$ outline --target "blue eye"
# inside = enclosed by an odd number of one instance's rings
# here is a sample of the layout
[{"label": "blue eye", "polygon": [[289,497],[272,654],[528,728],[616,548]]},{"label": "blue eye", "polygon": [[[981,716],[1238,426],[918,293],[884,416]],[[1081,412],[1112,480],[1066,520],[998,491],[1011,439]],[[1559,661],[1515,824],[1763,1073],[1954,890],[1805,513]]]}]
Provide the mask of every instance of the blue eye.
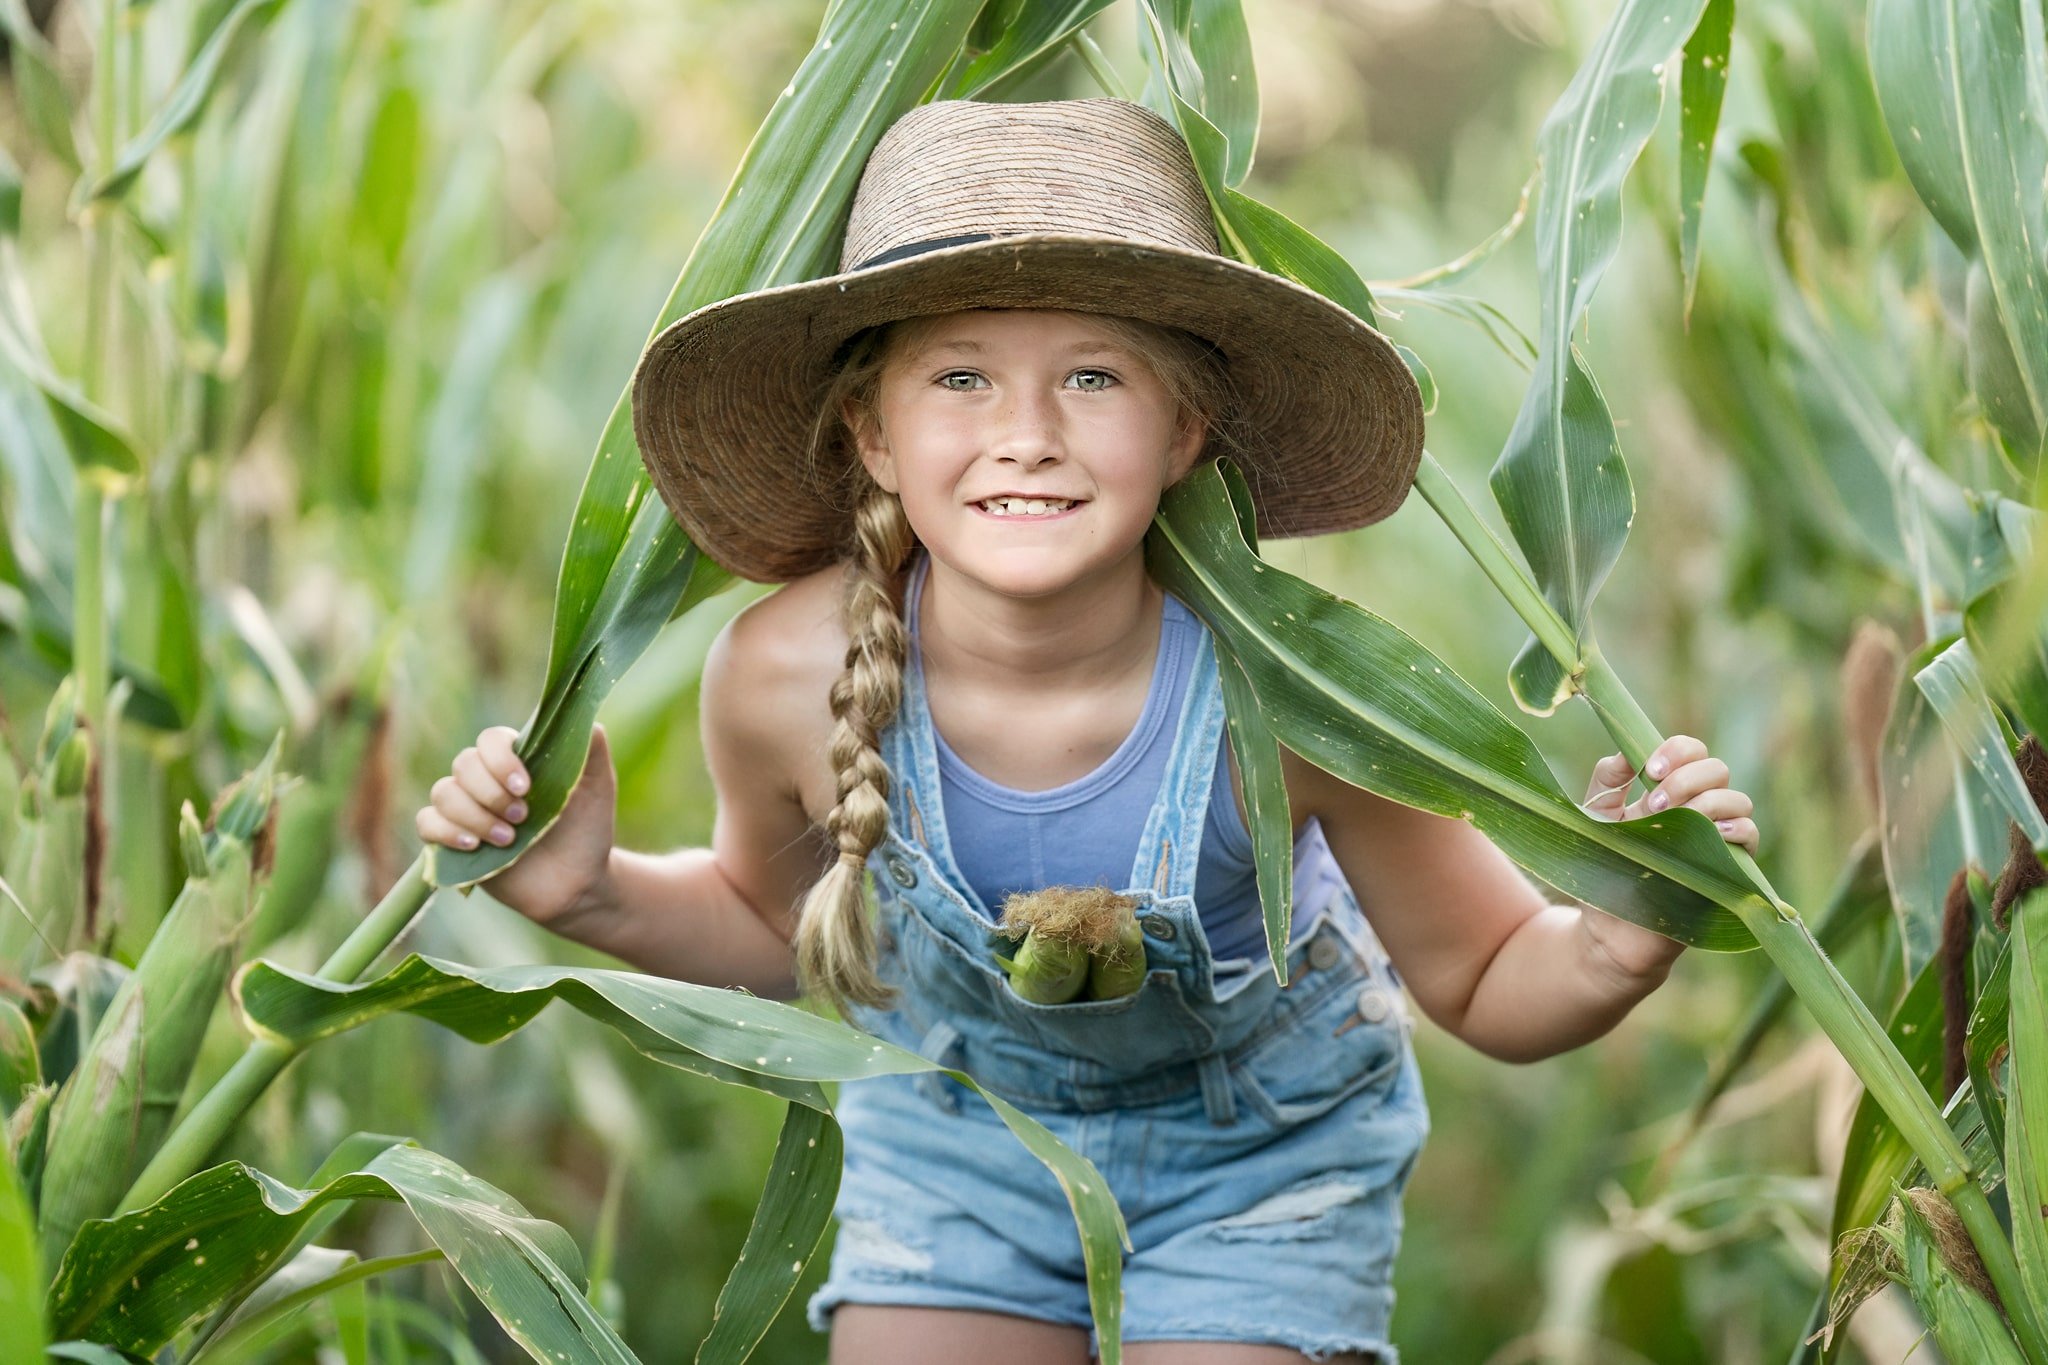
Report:
[{"label": "blue eye", "polygon": [[[976,372],[965,370],[949,371],[939,376],[937,381],[942,387],[961,392],[969,391],[986,381]],[[959,380],[968,381],[965,383],[955,383]]]},{"label": "blue eye", "polygon": [[1115,376],[1104,370],[1092,369],[1077,370],[1069,376],[1079,390],[1090,392],[1099,392],[1104,390],[1118,382]]},{"label": "blue eye", "polygon": [[[956,385],[953,379],[982,379],[980,374],[974,370],[947,370],[933,382],[955,393],[971,393],[974,385]],[[1073,370],[1073,375],[1069,375],[1069,380],[1078,375],[1092,375],[1109,382],[1102,385],[1078,385],[1082,393],[1101,393],[1111,386],[1122,382],[1106,370]]]}]

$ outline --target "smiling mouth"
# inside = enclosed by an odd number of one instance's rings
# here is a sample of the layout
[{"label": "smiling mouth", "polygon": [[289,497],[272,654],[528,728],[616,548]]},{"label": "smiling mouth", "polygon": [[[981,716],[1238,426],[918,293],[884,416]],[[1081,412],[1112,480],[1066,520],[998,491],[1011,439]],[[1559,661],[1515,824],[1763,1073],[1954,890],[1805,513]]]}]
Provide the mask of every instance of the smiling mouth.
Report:
[{"label": "smiling mouth", "polygon": [[1063,499],[1030,499],[1019,497],[1000,497],[981,501],[973,505],[984,512],[997,517],[1026,517],[1049,518],[1082,505],[1083,500]]}]

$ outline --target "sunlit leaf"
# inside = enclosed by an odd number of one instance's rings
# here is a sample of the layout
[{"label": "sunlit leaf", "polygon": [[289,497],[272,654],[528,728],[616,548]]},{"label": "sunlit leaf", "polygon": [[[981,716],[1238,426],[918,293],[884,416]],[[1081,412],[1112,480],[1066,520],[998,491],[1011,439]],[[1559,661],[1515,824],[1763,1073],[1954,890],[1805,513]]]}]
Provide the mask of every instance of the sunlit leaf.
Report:
[{"label": "sunlit leaf", "polygon": [[[1094,1164],[1061,1143],[1040,1122],[982,1087],[970,1076],[788,1003],[666,978],[629,972],[554,966],[471,967],[413,954],[380,978],[352,986],[329,982],[257,960],[238,972],[234,992],[249,1023],[259,1034],[302,1047],[401,1010],[434,1021],[475,1042],[492,1042],[522,1027],[556,998],[612,1028],[643,1054],[672,1067],[770,1092],[828,1114],[829,1108],[819,1082],[938,1070],[978,1092],[1031,1153],[1049,1168],[1066,1193],[1081,1235],[1092,1313],[1106,1363],[1119,1353],[1121,1246],[1129,1249],[1129,1235],[1115,1200]],[[749,1293],[774,1293],[772,1284]]]},{"label": "sunlit leaf", "polygon": [[1735,16],[1735,0],[1709,0],[1692,35],[1685,44],[1682,71],[1679,164],[1680,175],[1681,269],[1683,284],[1682,320],[1690,317],[1698,278],[1699,230],[1716,134],[1728,76],[1728,63]]},{"label": "sunlit leaf", "polygon": [[[1542,184],[1537,203],[1535,237],[1539,282],[1538,364],[1490,481],[1496,500],[1540,587],[1584,649],[1592,635],[1591,602],[1619,556],[1635,513],[1634,491],[1607,405],[1571,339],[1620,243],[1623,182],[1656,124],[1663,99],[1663,67],[1696,26],[1705,0],[1622,0],[1538,134]],[[1509,677],[1517,705],[1534,714],[1548,715],[1576,690],[1575,671],[1532,636],[1511,665]]]},{"label": "sunlit leaf", "polygon": [[1738,951],[1755,945],[1753,935],[1729,907],[1757,896],[1710,820],[1687,807],[1629,822],[1598,821],[1566,797],[1530,739],[1421,644],[1382,618],[1258,560],[1239,533],[1239,510],[1250,505],[1250,492],[1237,472],[1218,463],[1200,467],[1168,492],[1146,546],[1152,575],[1199,614],[1246,671],[1265,722],[1278,740],[1339,778],[1401,803],[1470,821],[1526,869],[1571,896],[1694,946]]},{"label": "sunlit leaf", "polygon": [[574,1242],[558,1225],[534,1218],[513,1198],[434,1153],[392,1137],[374,1158],[311,1189],[295,1188],[237,1161],[200,1171],[145,1209],[85,1225],[59,1267],[49,1301],[59,1331],[147,1354],[251,1280],[259,1280],[286,1259],[298,1228],[329,1204],[368,1198],[401,1200],[514,1340],[540,1360],[624,1365],[637,1359],[585,1299],[583,1262]]}]

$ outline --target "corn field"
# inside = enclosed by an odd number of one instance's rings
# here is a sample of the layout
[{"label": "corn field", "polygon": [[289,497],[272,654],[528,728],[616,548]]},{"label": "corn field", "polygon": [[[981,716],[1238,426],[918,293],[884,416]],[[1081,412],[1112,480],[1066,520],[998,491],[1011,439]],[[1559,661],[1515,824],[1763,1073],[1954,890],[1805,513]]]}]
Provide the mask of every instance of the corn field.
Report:
[{"label": "corn field", "polygon": [[[1171,489],[1145,545],[1148,566],[1217,636],[1270,943],[1288,941],[1291,838],[1280,746],[1387,798],[1473,822],[1545,888],[1691,944],[1668,984],[1608,1038],[1532,1068],[1495,1063],[1425,1025],[1417,1036],[1436,1134],[1409,1190],[1393,1332],[1411,1361],[2048,1362],[2048,214],[2048,19],[2039,0],[831,0],[328,0],[0,0],[0,1114],[0,1361],[823,1361],[800,1310],[830,1253],[841,1085],[936,1066],[802,1005],[629,972],[491,902],[488,881],[561,811],[601,718],[619,761],[622,844],[703,844],[713,810],[697,736],[696,681],[712,636],[760,591],[701,558],[648,487],[624,391],[646,337],[703,303],[830,272],[864,154],[901,112],[930,99],[1141,98],[1188,139],[1226,251],[1336,299],[1398,341],[1429,403],[1429,453],[1400,514],[1340,538],[1258,545],[1243,478],[1226,461]],[[1607,824],[1578,808],[1557,776],[1681,732],[1706,736],[1757,800],[1759,859],[1689,809]],[[417,850],[405,814],[469,734],[519,716],[532,813],[509,848]],[[1105,1365],[1120,1358],[1122,1214],[1091,1166],[1019,1109],[980,1093],[1069,1193]]]}]

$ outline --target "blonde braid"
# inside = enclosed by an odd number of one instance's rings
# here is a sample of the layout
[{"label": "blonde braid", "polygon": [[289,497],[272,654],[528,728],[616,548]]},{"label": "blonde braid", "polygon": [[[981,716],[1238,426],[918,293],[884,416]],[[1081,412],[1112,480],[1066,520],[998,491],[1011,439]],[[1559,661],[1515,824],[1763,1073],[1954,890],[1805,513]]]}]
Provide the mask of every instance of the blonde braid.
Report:
[{"label": "blonde braid", "polygon": [[843,1013],[848,1001],[881,1009],[892,1005],[897,994],[876,975],[876,943],[862,895],[866,858],[888,832],[891,776],[879,748],[879,736],[899,709],[909,639],[902,613],[903,574],[915,539],[899,498],[871,482],[855,512],[855,551],[848,563],[841,611],[849,638],[845,669],[832,686],[829,703],[835,720],[829,753],[837,779],[837,802],[825,821],[825,832],[838,848],[838,858],[802,900],[794,942],[798,977],[804,991],[825,996]]}]

